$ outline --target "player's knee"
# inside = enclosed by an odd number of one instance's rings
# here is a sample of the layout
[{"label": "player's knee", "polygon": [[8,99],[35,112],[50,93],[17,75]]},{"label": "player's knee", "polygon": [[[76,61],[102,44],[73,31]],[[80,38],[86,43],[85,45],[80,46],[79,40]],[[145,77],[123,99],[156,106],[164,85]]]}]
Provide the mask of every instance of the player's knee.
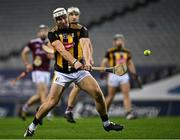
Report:
[{"label": "player's knee", "polygon": [[124,89],[123,91],[122,89],[122,93],[125,95],[123,96],[129,96],[129,90],[128,89]]},{"label": "player's knee", "polygon": [[49,107],[51,108],[55,107],[58,102],[58,100],[53,98],[52,97],[49,101],[48,99]]},{"label": "player's knee", "polygon": [[52,108],[56,106],[56,102],[52,100],[52,101],[49,102],[49,107]]},{"label": "player's knee", "polygon": [[95,93],[98,94],[96,93],[101,93],[101,91],[99,87],[97,86],[92,86],[91,88],[91,92]]},{"label": "player's knee", "polygon": [[42,102],[40,103],[44,103],[46,100],[46,98],[45,97],[41,97],[40,101]]},{"label": "player's knee", "polygon": [[47,88],[45,83],[39,83],[37,86],[37,90],[41,91],[45,91]]}]

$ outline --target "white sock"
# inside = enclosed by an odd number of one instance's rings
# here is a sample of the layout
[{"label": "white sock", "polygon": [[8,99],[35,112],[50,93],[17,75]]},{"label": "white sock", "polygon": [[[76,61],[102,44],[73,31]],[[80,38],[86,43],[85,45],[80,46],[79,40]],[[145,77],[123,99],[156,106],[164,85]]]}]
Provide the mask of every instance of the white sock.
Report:
[{"label": "white sock", "polygon": [[104,126],[108,126],[110,123],[110,121],[108,120],[104,122],[103,123]]},{"label": "white sock", "polygon": [[47,117],[51,117],[52,116],[52,112],[50,111],[47,115]]},{"label": "white sock", "polygon": [[24,112],[28,112],[29,106],[28,108],[28,104],[24,104],[22,109]]},{"label": "white sock", "polygon": [[38,125],[36,125],[32,122],[29,127],[29,130],[32,131],[36,130],[37,126]]},{"label": "white sock", "polygon": [[65,114],[71,113],[69,112],[73,112],[71,111],[67,111],[66,109]]}]

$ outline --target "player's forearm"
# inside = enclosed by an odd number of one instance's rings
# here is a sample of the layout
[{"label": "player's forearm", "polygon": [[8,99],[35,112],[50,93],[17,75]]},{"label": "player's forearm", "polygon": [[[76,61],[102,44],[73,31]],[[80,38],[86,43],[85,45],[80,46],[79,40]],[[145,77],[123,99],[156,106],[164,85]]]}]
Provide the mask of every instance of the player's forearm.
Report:
[{"label": "player's forearm", "polygon": [[83,57],[85,61],[85,63],[86,63],[90,64],[91,56],[91,54],[89,44],[88,39],[80,39],[80,43],[82,47],[83,53]]},{"label": "player's forearm", "polygon": [[63,48],[61,48],[61,49],[56,47],[56,50],[61,54],[64,59],[68,61],[72,66],[73,64],[76,59],[67,51]]},{"label": "player's forearm", "polygon": [[64,59],[68,61],[71,65],[75,65],[72,63],[74,63],[76,59],[65,49],[63,44],[58,40],[54,41],[51,45],[61,54]]},{"label": "player's forearm", "polygon": [[24,64],[25,65],[29,64],[28,53],[29,52],[22,52],[21,56]]},{"label": "player's forearm", "polygon": [[106,67],[108,65],[108,61],[107,58],[104,58],[101,62],[101,67]]},{"label": "player's forearm", "polygon": [[128,64],[127,64],[129,72],[132,74],[136,74],[136,69],[134,63],[133,64],[132,60],[129,60]]},{"label": "player's forearm", "polygon": [[89,45],[91,56],[92,59],[93,57],[93,52],[94,52],[91,41],[89,38]]},{"label": "player's forearm", "polygon": [[91,57],[90,49],[89,48],[85,48],[84,46],[83,51],[83,56],[86,63],[90,63]]}]

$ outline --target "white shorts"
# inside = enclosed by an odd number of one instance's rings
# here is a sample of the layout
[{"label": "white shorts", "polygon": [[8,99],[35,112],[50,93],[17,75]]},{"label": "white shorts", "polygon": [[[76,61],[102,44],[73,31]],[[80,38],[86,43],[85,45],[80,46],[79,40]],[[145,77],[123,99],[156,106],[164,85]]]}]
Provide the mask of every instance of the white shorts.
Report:
[{"label": "white shorts", "polygon": [[91,76],[91,75],[88,71],[82,70],[72,73],[63,73],[56,71],[54,73],[53,83],[55,83],[62,86],[67,87],[73,82],[76,84],[77,84],[83,79],[87,76]]},{"label": "white shorts", "polygon": [[129,81],[129,75],[127,73],[121,76],[115,75],[117,74],[109,73],[108,80],[108,85],[115,87],[118,87],[122,84],[128,83]]},{"label": "white shorts", "polygon": [[50,81],[50,72],[44,71],[40,71],[36,70],[38,71],[33,71],[32,74],[32,81],[37,84],[40,83],[46,83],[44,84],[49,85]]}]

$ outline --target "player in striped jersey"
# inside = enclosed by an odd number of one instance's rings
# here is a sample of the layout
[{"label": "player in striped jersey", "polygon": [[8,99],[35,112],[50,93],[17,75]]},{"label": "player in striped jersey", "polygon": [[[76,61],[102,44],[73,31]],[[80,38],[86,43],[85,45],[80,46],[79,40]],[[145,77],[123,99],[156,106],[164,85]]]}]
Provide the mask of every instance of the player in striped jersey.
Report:
[{"label": "player in striped jersey", "polygon": [[92,70],[91,69],[90,59],[91,57],[88,38],[88,30],[83,26],[79,24],[75,25],[68,22],[67,11],[63,8],[58,8],[53,11],[53,17],[56,24],[48,34],[48,37],[52,45],[55,49],[55,61],[54,68],[55,72],[53,80],[51,87],[50,92],[44,103],[42,104],[37,112],[33,121],[28,127],[24,134],[24,137],[32,136],[36,130],[38,125],[42,119],[46,116],[49,111],[54,108],[59,101],[65,88],[69,86],[73,82],[79,86],[83,90],[89,94],[94,100],[96,107],[98,113],[102,121],[104,130],[109,131],[113,130],[117,131],[121,131],[124,127],[109,121],[105,100],[102,92],[98,84],[88,71]]},{"label": "player in striped jersey", "polygon": [[[106,53],[101,65],[104,66],[115,66],[119,64],[123,64],[127,65],[129,71],[133,78],[136,80],[138,76],[133,62],[131,56],[131,52],[126,48],[125,47],[125,40],[123,35],[121,34],[116,34],[114,37],[113,43],[114,47],[110,48]],[[128,73],[124,74],[125,75],[120,76],[110,73],[108,75],[108,94],[106,98],[107,108],[109,110],[111,104],[114,98],[117,88],[120,88],[123,94],[124,98],[124,105],[126,113],[126,118],[128,119],[132,119],[136,118],[136,114],[132,111],[132,105],[129,94],[130,88],[129,77]]]},{"label": "player in striped jersey", "polygon": [[[67,121],[71,123],[75,123],[75,121],[73,115],[73,111],[72,111],[78,95],[79,95],[80,89],[77,85],[73,84],[73,87],[69,95],[68,100],[68,105],[65,112],[65,117]],[[67,11],[68,13],[68,18],[70,23],[78,25],[76,24],[79,24],[80,12],[79,8],[75,7],[69,7]],[[94,64],[92,54],[93,56],[93,48],[91,43],[90,38],[86,39],[89,41],[89,44],[91,56],[91,64]]]}]

